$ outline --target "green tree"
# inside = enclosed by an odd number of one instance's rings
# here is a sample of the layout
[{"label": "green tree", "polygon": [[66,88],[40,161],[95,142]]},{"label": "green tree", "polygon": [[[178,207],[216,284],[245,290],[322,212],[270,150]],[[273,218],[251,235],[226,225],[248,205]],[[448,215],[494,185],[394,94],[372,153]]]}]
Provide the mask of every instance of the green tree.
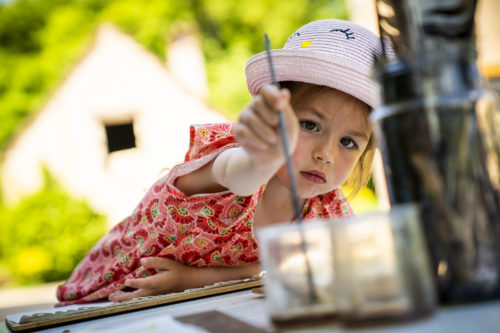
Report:
[{"label": "green tree", "polygon": [[59,6],[65,2],[64,0],[44,0],[40,1],[26,0],[21,0],[6,4],[0,4],[0,48],[7,50],[14,53],[33,53],[38,51],[42,48],[37,38],[37,33],[45,26],[47,16],[55,7]]},{"label": "green tree", "polygon": [[249,99],[244,73],[245,63],[253,55],[264,50],[264,32],[269,35],[273,48],[281,48],[287,39],[297,28],[310,21],[319,19],[334,18],[346,19],[347,15],[346,7],[343,0],[334,1],[320,0],[305,1],[301,0],[264,0],[246,1],[242,0],[226,1],[191,0],[193,11],[198,25],[203,34],[203,48],[207,63],[207,70],[211,100],[214,105],[218,106],[231,115],[235,115],[248,103]]},{"label": "green tree", "polygon": [[346,18],[346,7],[343,0],[256,0],[251,2],[244,0],[191,0],[187,1],[163,0],[19,0],[0,5],[0,151],[4,149],[10,137],[17,131],[28,116],[39,109],[85,51],[97,26],[103,22],[112,22],[131,35],[160,58],[164,60],[167,36],[177,29],[189,26],[199,30],[206,59],[210,93],[210,102],[230,117],[236,115],[249,100],[243,71],[246,60],[252,55],[263,50],[262,33],[268,33],[275,47],[281,47],[286,39],[294,30],[308,21],[324,18]]},{"label": "green tree", "polygon": [[92,27],[92,22],[87,19],[96,15],[88,11],[81,1],[71,0],[18,0],[0,6],[0,151],[4,150],[10,137],[18,130],[29,115],[39,110],[58,84],[84,51],[85,46],[90,38],[89,33]]}]

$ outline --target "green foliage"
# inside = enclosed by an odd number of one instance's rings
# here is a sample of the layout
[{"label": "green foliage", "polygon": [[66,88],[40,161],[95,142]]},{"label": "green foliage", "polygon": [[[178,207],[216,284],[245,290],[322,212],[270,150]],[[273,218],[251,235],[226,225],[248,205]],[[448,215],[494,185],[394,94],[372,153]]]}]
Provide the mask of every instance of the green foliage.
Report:
[{"label": "green foliage", "polygon": [[181,27],[188,26],[199,30],[206,59],[211,103],[227,115],[234,116],[245,106],[249,99],[244,76],[244,66],[247,59],[252,55],[263,50],[263,32],[268,33],[275,48],[281,47],[287,38],[295,29],[311,20],[326,18],[347,18],[345,0],[230,0],[191,0],[187,1],[163,0],[14,0],[0,6],[0,151],[4,150],[9,139],[20,127],[27,117],[40,109],[89,46],[93,33],[101,22],[112,22],[131,35],[161,59],[165,57],[165,45],[171,32]]},{"label": "green foliage", "polygon": [[164,59],[165,53],[165,44],[172,27],[186,22],[195,25],[188,1],[164,0],[151,0],[147,1],[129,0],[122,0],[118,1],[110,1],[108,6],[99,13],[97,20],[99,22],[110,22],[116,24],[124,31],[132,35],[137,41],[141,43],[160,58]]},{"label": "green foliage", "polygon": [[244,73],[245,64],[249,57],[264,50],[264,32],[269,35],[273,48],[281,48],[289,36],[298,28],[304,24],[313,20],[331,18],[338,18],[345,19],[347,15],[346,7],[343,0],[290,0],[286,1],[278,0],[260,0],[248,1],[242,0],[226,1],[192,0],[192,8],[198,25],[203,33],[203,48],[206,59],[211,102],[231,115],[235,115],[242,110],[249,100]]},{"label": "green foliage", "polygon": [[20,53],[29,53],[38,51],[41,46],[36,35],[39,30],[45,26],[47,14],[57,6],[65,2],[65,0],[45,0],[41,1],[25,0],[20,0],[0,7],[0,47],[7,49],[11,52]]},{"label": "green foliage", "polygon": [[0,7],[0,151],[4,149],[9,139],[19,128],[29,115],[39,110],[43,104],[82,54],[89,43],[91,30],[94,26],[93,19],[96,14],[80,1],[74,0],[19,0]]},{"label": "green foliage", "polygon": [[96,214],[91,210],[86,202],[72,198],[46,173],[44,187],[38,192],[26,198],[14,207],[0,206],[0,214],[2,221],[0,225],[0,265],[8,268],[18,284],[29,284],[62,280],[68,277],[75,266],[106,231],[106,222],[104,217]]}]

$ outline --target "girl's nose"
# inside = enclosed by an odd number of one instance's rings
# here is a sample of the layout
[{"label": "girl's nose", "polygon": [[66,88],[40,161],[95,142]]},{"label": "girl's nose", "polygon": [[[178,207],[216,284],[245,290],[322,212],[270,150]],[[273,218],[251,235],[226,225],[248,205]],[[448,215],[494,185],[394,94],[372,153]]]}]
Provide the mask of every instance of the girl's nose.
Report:
[{"label": "girl's nose", "polygon": [[332,164],[333,162],[334,154],[333,149],[331,144],[324,143],[326,144],[319,145],[315,151],[313,153],[313,158],[317,161],[328,164]]}]

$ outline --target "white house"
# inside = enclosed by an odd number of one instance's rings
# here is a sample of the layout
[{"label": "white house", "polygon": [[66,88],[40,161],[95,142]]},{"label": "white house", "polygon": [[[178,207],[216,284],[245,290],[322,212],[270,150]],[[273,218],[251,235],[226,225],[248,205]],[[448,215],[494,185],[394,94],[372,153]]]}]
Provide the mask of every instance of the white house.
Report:
[{"label": "white house", "polygon": [[45,105],[11,143],[3,155],[2,172],[3,197],[6,201],[14,202],[26,194],[36,190],[42,185],[42,166],[46,167],[74,196],[85,198],[95,210],[108,216],[110,225],[116,224],[131,212],[144,194],[145,190],[159,177],[161,171],[182,161],[189,144],[189,124],[227,121],[223,116],[212,109],[205,102],[207,87],[204,63],[197,39],[190,35],[181,36],[172,42],[168,52],[169,63],[165,64],[128,36],[108,24],[99,29],[91,48]]}]

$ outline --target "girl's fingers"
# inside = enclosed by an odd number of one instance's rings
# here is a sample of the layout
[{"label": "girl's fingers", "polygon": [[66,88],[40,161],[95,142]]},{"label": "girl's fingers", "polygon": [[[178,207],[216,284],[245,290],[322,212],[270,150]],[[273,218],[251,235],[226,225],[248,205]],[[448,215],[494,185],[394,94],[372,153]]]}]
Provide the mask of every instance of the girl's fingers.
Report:
[{"label": "girl's fingers", "polygon": [[151,276],[143,278],[133,279],[127,279],[124,284],[125,286],[137,289],[152,289],[150,290],[158,289],[158,287],[167,287],[163,285],[165,282],[165,274],[156,274]]},{"label": "girl's fingers", "polygon": [[160,257],[148,257],[146,258],[142,258],[140,261],[141,265],[145,268],[150,268],[160,270],[169,270],[176,265],[180,264],[174,260],[166,258]]},{"label": "girl's fingers", "polygon": [[290,91],[287,89],[283,89],[279,91],[279,99],[277,99],[275,103],[278,110],[282,112],[284,114],[285,118],[286,119],[287,119],[291,118],[295,120],[296,118],[294,110],[291,105],[290,102],[291,94],[290,96]]},{"label": "girl's fingers", "polygon": [[147,278],[129,279],[125,280],[124,285],[128,287],[136,289],[140,289],[145,288],[145,287],[148,283],[147,284],[147,279],[150,277],[145,277]]},{"label": "girl's fingers", "polygon": [[290,103],[290,93],[287,89],[283,89],[279,90],[278,88],[273,85],[267,85],[262,87],[259,91],[259,93],[263,98],[271,107],[271,108],[275,110],[275,113],[288,107]]},{"label": "girl's fingers", "polygon": [[260,141],[265,143],[268,145],[276,144],[277,140],[277,136],[275,132],[271,126],[263,121],[253,110],[249,108],[244,110],[240,115],[239,119],[239,123],[244,125],[250,130],[250,134],[254,137]]},{"label": "girl's fingers", "polygon": [[282,111],[285,119],[287,135],[291,141],[291,150],[295,147],[297,136],[298,123],[293,109],[290,104],[290,92],[286,89],[280,90],[270,84],[261,88],[258,95],[254,97],[248,108],[242,111],[234,131],[235,139],[250,153],[258,154],[262,152],[272,153],[275,155],[268,155],[276,157],[276,153],[279,147],[280,137],[278,128],[279,120],[279,111]]},{"label": "girl's fingers", "polygon": [[275,86],[271,85],[267,85],[262,87],[259,92],[263,99],[272,107],[277,118],[277,124],[279,119],[278,112],[281,111],[284,117],[287,131],[289,136],[292,140],[293,143],[295,143],[298,132],[298,121],[290,102],[291,100],[291,94],[289,90],[285,89],[278,90]]},{"label": "girl's fingers", "polygon": [[286,89],[282,89],[280,92],[283,101],[285,101],[280,109],[281,112],[283,113],[285,125],[287,133],[290,143],[290,148],[293,152],[298,136],[299,123],[295,112],[290,103],[290,97],[291,99],[290,91]]},{"label": "girl's fingers", "polygon": [[269,103],[265,101],[264,97],[260,95],[256,95],[253,99],[249,107],[255,111],[259,117],[271,127],[274,127],[278,125],[278,116],[276,112],[273,108]]},{"label": "girl's fingers", "polygon": [[246,149],[258,151],[265,150],[269,148],[269,143],[263,140],[257,135],[245,124],[241,123],[237,123],[237,124],[234,130],[234,135],[237,141]]}]

